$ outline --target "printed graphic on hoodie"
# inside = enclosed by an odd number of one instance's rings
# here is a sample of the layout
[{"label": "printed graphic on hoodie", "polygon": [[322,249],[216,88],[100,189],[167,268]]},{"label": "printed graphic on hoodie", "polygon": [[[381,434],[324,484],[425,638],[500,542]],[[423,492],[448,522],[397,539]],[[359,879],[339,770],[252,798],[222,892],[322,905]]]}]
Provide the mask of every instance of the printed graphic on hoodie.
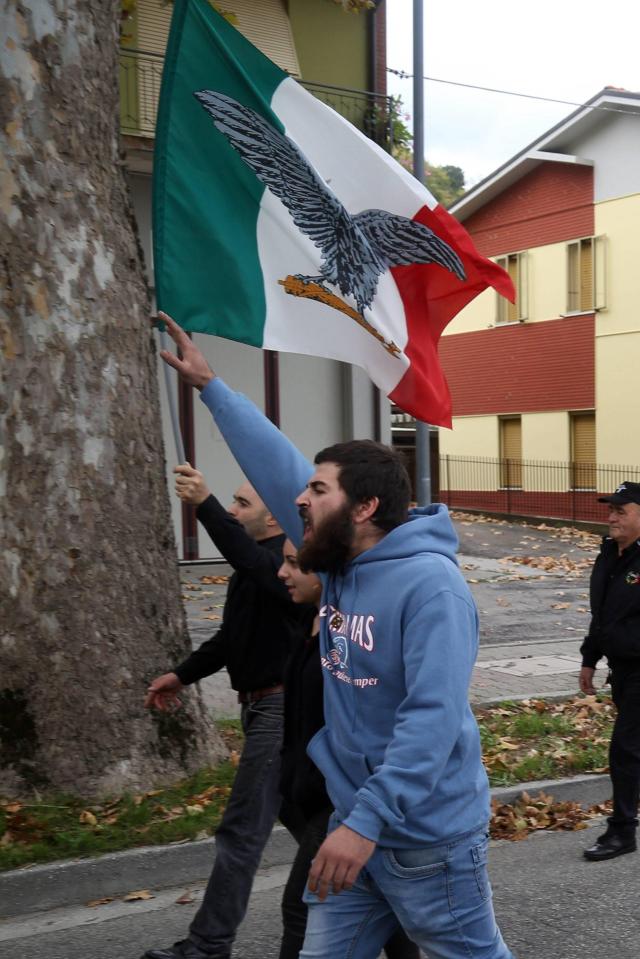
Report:
[{"label": "printed graphic on hoodie", "polygon": [[327,655],[321,657],[322,666],[335,678],[348,684],[361,688],[378,685],[378,676],[356,677],[351,675],[349,670],[350,650],[351,642],[367,652],[373,652],[375,645],[373,627],[375,620],[374,615],[347,614],[330,604],[321,608],[320,617],[329,618],[329,644]]}]

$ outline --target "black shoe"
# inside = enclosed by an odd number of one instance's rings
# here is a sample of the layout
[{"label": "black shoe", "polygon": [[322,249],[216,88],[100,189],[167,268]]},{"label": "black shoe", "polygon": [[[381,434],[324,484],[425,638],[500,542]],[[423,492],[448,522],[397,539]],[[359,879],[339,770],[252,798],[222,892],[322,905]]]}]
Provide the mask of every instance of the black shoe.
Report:
[{"label": "black shoe", "polygon": [[636,851],[637,847],[635,836],[624,836],[615,834],[605,834],[597,840],[595,844],[583,852],[584,857],[591,861],[601,861],[605,860]]},{"label": "black shoe", "polygon": [[146,951],[141,959],[183,959],[184,955],[182,948],[183,942],[176,942],[174,946],[163,949],[151,949]]},{"label": "black shoe", "polygon": [[207,955],[196,946],[188,938],[175,943],[173,946],[162,949],[151,949],[146,951],[143,955],[142,959],[207,959]]}]

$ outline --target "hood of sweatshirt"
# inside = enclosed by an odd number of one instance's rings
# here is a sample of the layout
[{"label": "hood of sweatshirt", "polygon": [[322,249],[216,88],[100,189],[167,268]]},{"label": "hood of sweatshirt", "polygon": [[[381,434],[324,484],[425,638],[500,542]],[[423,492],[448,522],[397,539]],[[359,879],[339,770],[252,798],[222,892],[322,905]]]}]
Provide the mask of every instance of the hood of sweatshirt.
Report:
[{"label": "hood of sweatshirt", "polygon": [[418,507],[411,510],[407,522],[390,531],[374,546],[355,557],[352,561],[352,565],[364,565],[370,563],[414,557],[423,553],[437,554],[445,557],[457,565],[456,554],[458,546],[458,538],[445,505],[438,503],[423,507]]}]

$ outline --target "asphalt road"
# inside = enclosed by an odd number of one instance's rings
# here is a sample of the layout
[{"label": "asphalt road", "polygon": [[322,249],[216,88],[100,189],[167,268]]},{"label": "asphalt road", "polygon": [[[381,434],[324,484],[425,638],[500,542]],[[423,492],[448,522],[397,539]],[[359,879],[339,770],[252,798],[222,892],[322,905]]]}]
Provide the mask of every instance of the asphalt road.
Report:
[{"label": "asphalt road", "polygon": [[[582,859],[581,850],[593,841],[600,827],[570,833],[540,833],[516,844],[505,841],[491,843],[490,862],[496,912],[504,936],[517,959],[638,959],[640,935],[640,860],[637,854],[595,865]],[[126,903],[118,902],[92,908],[84,906],[52,911],[26,920],[10,920],[0,923],[0,959],[138,959],[149,945],[163,945],[183,936],[198,903],[179,905],[175,902],[185,891],[184,886],[155,892],[154,900]],[[280,933],[279,903],[288,868],[281,866],[259,873],[247,918],[239,933],[234,955],[235,959],[277,959]]]},{"label": "asphalt road", "polygon": [[570,638],[575,633],[577,647],[589,623],[588,589],[590,570],[599,548],[600,537],[594,534],[563,528],[548,527],[544,524],[527,525],[454,514],[460,542],[459,557],[461,568],[473,592],[480,614],[480,644],[535,642]]}]

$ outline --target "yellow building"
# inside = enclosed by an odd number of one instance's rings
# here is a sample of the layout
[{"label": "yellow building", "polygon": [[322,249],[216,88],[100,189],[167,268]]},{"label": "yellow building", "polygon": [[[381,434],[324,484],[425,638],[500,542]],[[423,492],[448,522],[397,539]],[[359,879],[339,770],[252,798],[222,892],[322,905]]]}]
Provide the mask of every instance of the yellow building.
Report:
[{"label": "yellow building", "polygon": [[455,318],[442,340],[440,354],[453,394],[454,431],[440,430],[442,499],[463,506],[589,519],[602,517],[593,491],[609,491],[640,467],[640,395],[635,378],[640,355],[640,95],[607,88],[458,200],[452,211],[466,226],[481,252],[495,259],[510,273],[518,294],[512,305],[487,290]]}]

